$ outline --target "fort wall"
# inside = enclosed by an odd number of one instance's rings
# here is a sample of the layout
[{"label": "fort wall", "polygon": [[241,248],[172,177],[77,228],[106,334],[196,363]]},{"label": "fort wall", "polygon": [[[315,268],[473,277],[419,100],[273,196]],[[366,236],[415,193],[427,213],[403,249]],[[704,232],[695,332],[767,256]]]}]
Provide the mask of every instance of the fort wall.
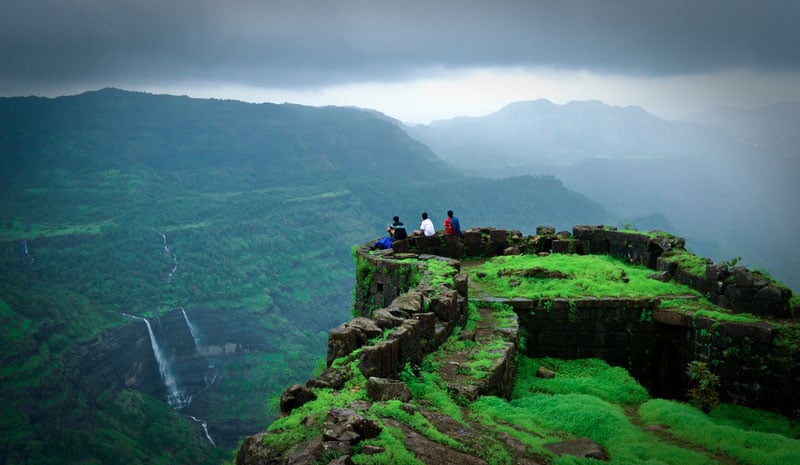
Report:
[{"label": "fort wall", "polygon": [[[481,298],[482,321],[489,321],[497,302],[513,307],[515,319],[496,325],[502,344],[485,378],[458,380],[459,367],[449,363],[457,378],[444,381],[453,395],[470,401],[484,394],[510,398],[516,373],[516,352],[523,349],[530,357],[600,358],[612,365],[624,367],[656,397],[684,399],[688,386],[687,364],[702,360],[720,380],[720,396],[723,401],[776,411],[794,419],[800,419],[800,349],[791,333],[799,327],[792,318],[800,310],[791,306],[791,290],[757,273],[730,264],[718,265],[685,252],[683,239],[669,235],[620,231],[600,226],[576,226],[572,232],[557,232],[552,228],[540,226],[534,236],[523,236],[520,232],[486,228],[466,230],[463,240],[453,236],[414,237],[394,243],[393,249],[375,251],[369,242],[355,249],[356,285],[352,320],[328,332],[327,369],[303,385],[291,385],[281,397],[280,408],[283,415],[316,398],[313,388],[343,389],[355,369],[367,378],[365,390],[369,401],[399,400],[404,402],[412,397],[408,387],[398,379],[407,368],[417,366],[425,355],[436,351],[453,333],[477,343],[479,334],[462,331],[469,314],[469,279],[458,259],[480,260],[508,254],[604,254],[653,269],[652,279],[674,280],[693,288],[717,305],[735,312],[762,316],[762,321],[746,322],[663,306],[663,301],[699,300],[698,294],[644,298],[583,297],[579,298]],[[295,457],[314,457],[379,428],[357,414],[363,403],[355,402],[350,408],[329,410],[322,436],[281,452],[264,445],[265,432],[246,438],[237,455],[236,463],[296,463]],[[341,424],[356,421],[348,430]]]},{"label": "fort wall", "polygon": [[[392,307],[395,298],[410,290],[409,270],[420,265],[409,258],[457,257],[486,258],[506,254],[532,254],[559,253],[611,255],[626,262],[652,268],[652,279],[673,280],[699,291],[711,302],[734,313],[745,313],[765,317],[761,322],[722,321],[660,307],[661,298],[640,299],[601,297],[586,297],[578,299],[487,299],[492,301],[506,303],[515,309],[526,342],[525,354],[534,357],[580,358],[595,357],[625,368],[655,396],[680,399],[685,397],[689,384],[686,368],[690,361],[704,361],[721,380],[720,396],[725,401],[777,411],[793,418],[800,418],[800,361],[780,323],[800,311],[791,307],[791,290],[743,267],[718,265],[684,251],[685,240],[668,234],[620,231],[602,226],[578,225],[570,232],[556,232],[553,228],[539,227],[535,236],[525,236],[518,231],[488,228],[470,229],[459,242],[454,236],[411,237],[395,243],[394,249],[374,252],[367,243],[356,251],[356,264],[368,263],[372,272],[358,275],[354,308],[364,316],[383,315],[386,307]],[[467,296],[466,276],[460,272],[460,299]],[[670,298],[696,300],[697,295],[670,296]],[[342,354],[329,351],[329,358]]]}]

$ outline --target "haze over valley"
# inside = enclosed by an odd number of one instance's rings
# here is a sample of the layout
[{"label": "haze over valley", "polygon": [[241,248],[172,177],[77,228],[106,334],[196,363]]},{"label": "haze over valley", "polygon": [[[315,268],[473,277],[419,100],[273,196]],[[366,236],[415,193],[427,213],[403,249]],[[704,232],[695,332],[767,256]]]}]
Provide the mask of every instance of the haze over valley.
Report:
[{"label": "haze over valley", "polygon": [[751,109],[715,108],[693,117],[693,122],[663,120],[637,107],[613,107],[594,100],[557,105],[545,100],[512,103],[497,112],[481,117],[463,117],[408,127],[408,132],[430,146],[442,159],[475,175],[502,177],[524,174],[553,175],[567,186],[608,207],[617,224],[649,229],[675,230],[688,238],[691,250],[719,262],[740,256],[746,265],[766,269],[795,288],[800,287],[799,255],[786,248],[800,224],[800,188],[796,181],[800,172],[800,148],[797,139],[800,128],[800,103],[767,106]]}]

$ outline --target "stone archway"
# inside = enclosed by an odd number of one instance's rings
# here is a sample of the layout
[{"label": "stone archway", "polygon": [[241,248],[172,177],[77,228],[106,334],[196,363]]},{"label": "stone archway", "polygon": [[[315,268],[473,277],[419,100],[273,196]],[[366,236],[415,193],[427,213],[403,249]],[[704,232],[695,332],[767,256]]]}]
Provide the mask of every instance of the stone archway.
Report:
[{"label": "stone archway", "polygon": [[650,369],[651,375],[651,382],[649,387],[651,396],[660,398],[681,400],[685,399],[687,387],[685,377],[684,368],[686,364],[681,351],[675,341],[668,338],[659,338],[654,347]]}]

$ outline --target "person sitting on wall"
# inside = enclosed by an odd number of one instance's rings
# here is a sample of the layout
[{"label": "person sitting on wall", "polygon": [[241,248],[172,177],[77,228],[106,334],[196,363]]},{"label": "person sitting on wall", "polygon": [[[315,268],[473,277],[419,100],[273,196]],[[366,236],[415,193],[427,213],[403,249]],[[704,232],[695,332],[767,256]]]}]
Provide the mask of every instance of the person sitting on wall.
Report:
[{"label": "person sitting on wall", "polygon": [[403,223],[401,223],[398,216],[394,216],[392,225],[387,227],[387,231],[391,237],[395,240],[401,240],[407,238],[407,232]]},{"label": "person sitting on wall", "polygon": [[432,221],[428,217],[427,211],[421,214],[423,220],[420,225],[420,229],[414,231],[414,235],[421,236],[419,235],[429,236],[433,236],[435,233],[435,229]]},{"label": "person sitting on wall", "polygon": [[450,235],[457,235],[463,239],[463,233],[460,227],[460,222],[458,218],[454,216],[453,210],[447,210],[447,217],[444,222],[445,234]]}]

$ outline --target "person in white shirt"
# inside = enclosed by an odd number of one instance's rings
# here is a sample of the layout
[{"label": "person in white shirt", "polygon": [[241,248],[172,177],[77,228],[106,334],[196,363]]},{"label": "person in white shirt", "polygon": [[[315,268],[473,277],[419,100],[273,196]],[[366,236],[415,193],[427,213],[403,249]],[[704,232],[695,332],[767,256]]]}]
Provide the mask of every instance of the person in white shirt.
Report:
[{"label": "person in white shirt", "polygon": [[435,230],[433,222],[428,218],[427,212],[423,212],[421,215],[423,220],[420,225],[420,229],[414,231],[415,236],[416,235],[432,236],[435,234]]}]

